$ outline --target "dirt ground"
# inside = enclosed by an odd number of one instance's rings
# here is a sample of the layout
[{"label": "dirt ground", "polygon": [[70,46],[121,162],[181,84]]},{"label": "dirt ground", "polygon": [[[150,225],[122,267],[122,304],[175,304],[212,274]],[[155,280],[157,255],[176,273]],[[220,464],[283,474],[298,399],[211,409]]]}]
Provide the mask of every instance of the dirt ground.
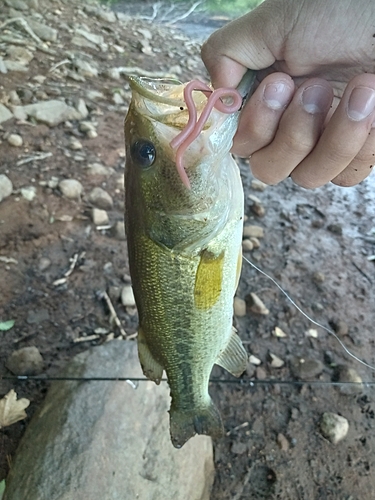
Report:
[{"label": "dirt ground", "polygon": [[[25,346],[37,346],[44,359],[46,376],[56,375],[69,359],[83,350],[105,341],[107,337],[100,332],[98,340],[75,342],[100,330],[120,334],[109,322],[109,313],[98,292],[108,291],[127,334],[136,333],[137,314],[121,305],[118,291],[129,281],[126,242],[116,237],[112,228],[98,229],[92,224],[88,194],[96,185],[102,187],[113,196],[114,204],[109,212],[110,226],[123,219],[124,199],[121,185],[124,169],[123,123],[127,102],[119,107],[114,106],[108,101],[89,103],[90,119],[97,122],[98,138],[86,139],[75,122],[51,128],[43,124],[8,121],[0,127],[0,174],[7,174],[14,186],[14,194],[0,203],[0,258],[0,321],[15,320],[15,327],[0,334],[0,376],[11,374],[4,365],[12,352]],[[219,367],[214,369],[213,376],[227,379],[229,383],[212,383],[210,391],[221,412],[227,435],[215,444],[216,476],[212,500],[268,499],[297,500],[371,500],[375,494],[375,407],[373,386],[364,387],[360,394],[346,394],[329,383],[335,380],[338,365],[354,368],[365,382],[375,382],[374,372],[349,357],[331,335],[310,323],[291,305],[271,281],[245,263],[237,295],[246,299],[251,292],[258,294],[269,310],[269,315],[247,314],[234,320],[247,350],[262,361],[260,366],[250,365],[239,384]],[[257,224],[265,229],[259,247],[245,255],[280,283],[306,313],[320,323],[335,329],[347,347],[357,356],[375,366],[374,326],[375,322],[375,262],[367,258],[375,253],[375,176],[371,177],[355,188],[343,189],[332,185],[310,192],[296,186],[289,180],[260,192],[251,187],[252,176],[246,163],[240,161],[246,200],[247,224]],[[105,36],[124,47],[125,53],[112,54],[111,65],[137,66],[148,71],[165,71],[172,66],[180,66],[179,78],[185,81],[205,74],[199,59],[199,45],[169,31],[139,20],[120,32],[111,24],[105,25]],[[37,51],[28,73],[10,72],[1,76],[1,93],[28,88],[35,94],[35,74],[48,76],[41,88],[48,93],[48,84],[60,85],[63,96],[79,95],[84,98],[88,90],[99,90],[109,96],[120,87],[128,92],[125,80],[113,81],[98,77],[79,82],[55,80],[48,74],[49,66],[59,62]],[[27,419],[0,430],[0,480],[6,477],[18,444],[31,417],[42,401],[49,386],[47,381],[16,382],[0,379],[0,398],[13,387],[19,396],[31,399]],[[323,412],[339,413],[350,422],[348,436],[334,446],[320,434],[319,425]],[[84,185],[84,195],[80,201],[67,200],[56,187],[47,187],[52,177],[77,179]],[[152,32],[153,57],[139,49],[139,28]],[[114,171],[107,177],[90,175],[86,165],[95,161]],[[45,160],[16,165],[21,157],[48,151],[53,155]],[[63,2],[62,20],[75,18],[80,5]],[[20,149],[10,146],[5,138],[8,132],[21,134],[24,144]],[[83,160],[68,148],[72,135],[83,143]],[[77,259],[76,267],[63,285],[54,284],[69,268],[74,255]],[[253,201],[247,195],[256,195],[266,211],[262,218],[254,213]],[[20,193],[21,188],[35,185],[37,196],[29,202]],[[69,45],[69,33],[61,30],[59,39],[64,51],[77,49]],[[322,364],[318,373],[306,370],[301,374],[301,357],[306,367]],[[277,369],[270,362],[270,352],[285,362]],[[91,29],[100,31],[100,26],[90,17],[83,21]],[[84,49],[106,65],[105,54]],[[276,326],[286,333],[286,337],[274,337],[273,332]],[[317,338],[305,334],[311,328],[317,329]]]}]

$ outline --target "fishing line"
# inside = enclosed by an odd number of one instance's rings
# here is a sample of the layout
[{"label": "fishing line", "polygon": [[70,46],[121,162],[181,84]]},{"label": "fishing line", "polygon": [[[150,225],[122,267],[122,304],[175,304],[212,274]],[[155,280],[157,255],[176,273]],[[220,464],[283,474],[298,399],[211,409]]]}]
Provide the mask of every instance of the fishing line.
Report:
[{"label": "fishing line", "polygon": [[371,370],[375,371],[375,367],[371,365],[359,358],[350,351],[341,340],[334,331],[323,325],[314,320],[305,313],[295,302],[288,294],[278,283],[275,279],[270,276],[245,257],[243,255],[243,259],[255,269],[274,283],[276,286],[292,304],[302,315],[312,323],[326,331],[333,336],[338,342],[347,354],[357,361]]},{"label": "fishing line", "polygon": [[[350,386],[375,387],[375,381],[359,382],[343,382],[321,381],[299,381],[275,379],[261,380],[257,380],[245,378],[237,379],[227,379],[213,378],[208,381],[211,383],[238,385],[245,386],[280,385],[301,386],[305,385],[318,386]],[[130,383],[139,382],[150,382],[149,379],[142,377],[79,377],[69,376],[17,375],[9,375],[4,376],[0,376],[0,380],[35,381],[71,381],[78,382],[101,381],[105,382],[109,381],[126,382]],[[160,382],[168,382],[167,378],[162,378]]]}]

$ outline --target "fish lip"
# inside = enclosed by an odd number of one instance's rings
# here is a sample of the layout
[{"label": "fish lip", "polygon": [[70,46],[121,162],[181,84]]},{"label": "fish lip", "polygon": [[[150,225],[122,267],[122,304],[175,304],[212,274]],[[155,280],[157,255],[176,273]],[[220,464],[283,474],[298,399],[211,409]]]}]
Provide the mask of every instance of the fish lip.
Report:
[{"label": "fish lip", "polygon": [[132,90],[133,90],[142,96],[155,102],[179,107],[181,106],[185,106],[184,100],[170,98],[160,94],[162,92],[168,90],[168,85],[171,89],[174,86],[184,86],[178,79],[170,79],[142,77],[131,75],[125,75],[128,81]]}]

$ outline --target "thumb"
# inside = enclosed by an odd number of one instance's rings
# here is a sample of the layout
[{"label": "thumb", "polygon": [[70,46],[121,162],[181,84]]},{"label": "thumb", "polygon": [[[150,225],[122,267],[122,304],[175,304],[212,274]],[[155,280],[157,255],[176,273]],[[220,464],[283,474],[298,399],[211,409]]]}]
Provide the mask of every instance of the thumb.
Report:
[{"label": "thumb", "polygon": [[277,60],[282,59],[282,52],[286,36],[286,24],[290,24],[290,19],[286,22],[287,10],[285,0],[267,0],[249,13],[231,22],[211,35],[202,47],[201,57],[210,75],[212,83],[215,88],[222,87],[236,87],[247,69],[259,70],[269,67]]}]

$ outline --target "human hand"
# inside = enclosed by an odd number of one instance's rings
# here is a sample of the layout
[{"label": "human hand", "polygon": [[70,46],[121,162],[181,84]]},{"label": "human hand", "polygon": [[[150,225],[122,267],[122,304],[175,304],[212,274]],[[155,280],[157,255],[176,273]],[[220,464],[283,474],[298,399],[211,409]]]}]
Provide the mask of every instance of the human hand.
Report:
[{"label": "human hand", "polygon": [[259,179],[269,184],[276,184],[290,175],[297,184],[307,188],[318,187],[330,181],[341,186],[349,186],[357,184],[370,174],[375,158],[375,2],[370,0],[267,0],[252,12],[230,23],[213,34],[202,47],[202,58],[210,74],[214,87],[236,87],[248,68],[258,70],[258,86],[242,111],[232,150],[237,155],[250,158],[251,171]]}]

